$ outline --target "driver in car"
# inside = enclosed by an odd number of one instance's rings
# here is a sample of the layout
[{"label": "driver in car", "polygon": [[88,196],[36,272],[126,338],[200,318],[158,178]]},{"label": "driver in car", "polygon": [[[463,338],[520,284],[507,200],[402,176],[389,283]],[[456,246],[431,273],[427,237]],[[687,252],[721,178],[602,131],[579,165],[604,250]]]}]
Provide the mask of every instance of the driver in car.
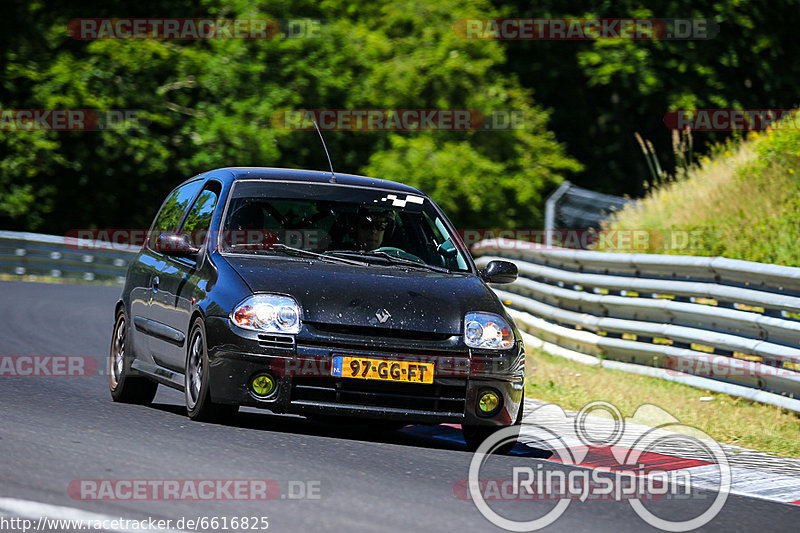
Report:
[{"label": "driver in car", "polygon": [[370,210],[362,208],[356,213],[347,213],[340,215],[329,234],[320,244],[320,249],[329,251],[336,250],[369,251],[374,250],[383,246],[384,239],[392,234],[395,222],[394,213],[389,210]]},{"label": "driver in car", "polygon": [[357,222],[356,235],[354,241],[354,247],[358,250],[374,250],[381,247],[387,230],[390,230],[393,222],[390,212],[365,212],[359,214]]}]

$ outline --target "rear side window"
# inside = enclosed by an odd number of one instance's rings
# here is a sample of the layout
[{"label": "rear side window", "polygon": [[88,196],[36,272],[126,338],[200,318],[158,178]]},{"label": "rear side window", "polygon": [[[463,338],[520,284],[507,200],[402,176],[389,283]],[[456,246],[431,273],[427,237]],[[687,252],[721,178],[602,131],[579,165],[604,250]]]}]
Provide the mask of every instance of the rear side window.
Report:
[{"label": "rear side window", "polygon": [[150,236],[149,245],[153,249],[158,236],[163,233],[172,232],[176,232],[189,203],[193,200],[202,185],[201,179],[185,184],[177,188],[170,194],[155,218]]},{"label": "rear side window", "polygon": [[189,236],[194,245],[198,247],[202,247],[206,240],[215,208],[217,204],[219,185],[212,181],[200,194],[188,214],[185,221],[181,232]]}]

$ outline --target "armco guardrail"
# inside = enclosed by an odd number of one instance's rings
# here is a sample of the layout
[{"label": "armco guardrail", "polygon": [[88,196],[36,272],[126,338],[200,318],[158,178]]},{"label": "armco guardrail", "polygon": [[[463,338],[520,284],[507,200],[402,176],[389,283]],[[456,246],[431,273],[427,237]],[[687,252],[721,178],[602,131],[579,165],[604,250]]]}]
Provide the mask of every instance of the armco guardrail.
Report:
[{"label": "armco guardrail", "polygon": [[109,282],[124,283],[128,265],[138,251],[138,248],[88,240],[30,233],[0,231],[0,273],[23,276],[27,275]]},{"label": "armco guardrail", "polygon": [[[543,249],[538,245],[519,241],[491,240],[478,243],[473,249],[481,266],[493,259],[514,259],[521,273],[516,283],[495,288],[521,327],[548,342],[579,353],[630,363],[645,365],[762,390],[800,400],[800,269],[720,258],[608,253],[560,249]],[[138,248],[59,236],[0,231],[0,273],[123,283],[129,261],[136,255]]]},{"label": "armco guardrail", "polygon": [[762,390],[789,398],[800,399],[800,268],[787,267],[721,258],[599,252],[548,248],[532,243],[507,240],[487,240],[472,247],[480,267],[494,259],[513,260],[519,268],[520,277],[514,284],[496,287],[495,291],[508,307],[520,327],[547,342],[575,352],[628,363],[657,367],[682,375],[687,374]]}]

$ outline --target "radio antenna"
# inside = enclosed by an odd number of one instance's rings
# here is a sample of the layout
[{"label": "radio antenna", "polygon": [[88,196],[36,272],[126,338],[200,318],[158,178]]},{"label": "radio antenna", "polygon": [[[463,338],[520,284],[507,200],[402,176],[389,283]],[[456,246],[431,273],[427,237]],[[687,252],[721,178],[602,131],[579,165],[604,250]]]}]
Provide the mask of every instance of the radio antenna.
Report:
[{"label": "radio antenna", "polygon": [[313,123],[318,133],[322,143],[325,152],[328,159],[331,172],[331,176],[330,183],[336,183],[336,176],[335,176],[330,156],[326,145],[324,139],[318,126],[316,120],[312,119]]}]

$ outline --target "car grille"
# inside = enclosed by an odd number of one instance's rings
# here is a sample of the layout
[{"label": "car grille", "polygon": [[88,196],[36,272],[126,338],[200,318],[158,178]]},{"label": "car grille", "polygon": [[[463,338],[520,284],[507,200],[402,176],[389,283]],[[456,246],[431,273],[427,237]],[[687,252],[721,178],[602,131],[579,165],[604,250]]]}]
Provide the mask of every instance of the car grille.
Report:
[{"label": "car grille", "polygon": [[278,335],[258,334],[258,342],[261,347],[282,349],[293,350],[295,345],[294,337],[286,335]]},{"label": "car grille", "polygon": [[463,416],[466,400],[466,380],[448,379],[447,383],[419,384],[400,383],[372,380],[364,380],[341,378],[300,378],[292,381],[292,402],[319,402],[327,404],[336,404],[342,407],[363,407],[397,409],[417,412],[421,411],[458,416]]},{"label": "car grille", "polygon": [[391,328],[384,328],[369,326],[360,326],[340,324],[316,323],[312,325],[319,331],[335,335],[345,335],[369,338],[381,337],[388,339],[400,339],[406,341],[437,342],[443,342],[451,339],[459,334],[425,332]]}]

